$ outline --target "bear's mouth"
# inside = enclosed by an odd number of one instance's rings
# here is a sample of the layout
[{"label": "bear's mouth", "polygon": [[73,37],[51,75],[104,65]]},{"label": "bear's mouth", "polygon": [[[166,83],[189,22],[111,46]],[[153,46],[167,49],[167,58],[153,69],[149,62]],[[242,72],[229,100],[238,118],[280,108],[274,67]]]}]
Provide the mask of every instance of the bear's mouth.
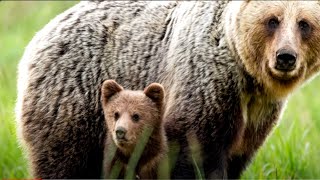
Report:
[{"label": "bear's mouth", "polygon": [[113,137],[112,136],[113,140],[117,146],[125,146],[129,143],[127,138],[123,137],[125,138],[118,138],[114,135],[112,135]]},{"label": "bear's mouth", "polygon": [[124,145],[124,144],[128,143],[128,140],[124,138],[120,139],[117,138],[116,140],[118,144]]},{"label": "bear's mouth", "polygon": [[270,77],[275,80],[279,82],[281,84],[292,84],[298,81],[302,76],[304,71],[304,67],[300,66],[300,68],[294,69],[290,71],[283,71],[270,67],[267,63],[266,68],[267,66],[266,70]]},{"label": "bear's mouth", "polygon": [[121,148],[126,148],[130,146],[130,143],[126,140],[122,139],[120,140],[116,140],[116,145]]}]

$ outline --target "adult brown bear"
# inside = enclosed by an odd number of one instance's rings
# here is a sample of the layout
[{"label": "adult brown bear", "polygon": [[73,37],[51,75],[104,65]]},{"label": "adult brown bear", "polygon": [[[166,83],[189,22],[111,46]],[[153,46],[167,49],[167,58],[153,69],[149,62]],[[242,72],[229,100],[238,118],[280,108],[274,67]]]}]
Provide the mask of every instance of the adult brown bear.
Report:
[{"label": "adult brown bear", "polygon": [[195,174],[187,139],[195,139],[198,143],[197,153],[202,160],[198,162],[205,178],[237,178],[261,145],[280,116],[288,94],[319,72],[320,32],[320,9],[319,2],[277,1],[213,2],[134,2],[82,2],[55,18],[35,36],[28,46],[19,66],[17,117],[19,134],[27,150],[34,177],[49,178],[96,178],[100,177],[105,135],[106,131],[103,112],[100,103],[100,88],[104,79],[114,79],[127,89],[140,89],[152,82],[159,82],[163,84],[167,93],[165,114],[167,135],[170,142],[178,142],[180,149],[175,167],[172,172],[172,178],[194,178]]}]

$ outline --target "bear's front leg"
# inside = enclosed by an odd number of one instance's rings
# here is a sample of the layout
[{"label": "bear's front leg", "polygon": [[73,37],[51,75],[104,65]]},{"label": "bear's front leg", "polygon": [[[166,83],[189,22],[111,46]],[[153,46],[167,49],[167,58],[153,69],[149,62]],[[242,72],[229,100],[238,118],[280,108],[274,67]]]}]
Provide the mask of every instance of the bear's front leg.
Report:
[{"label": "bear's front leg", "polygon": [[229,179],[239,179],[241,175],[241,174],[245,169],[249,163],[251,159],[251,157],[245,154],[241,155],[239,155],[235,156],[230,159],[229,159],[228,163],[228,167],[227,174]]},{"label": "bear's front leg", "polygon": [[173,167],[173,170],[171,174],[171,179],[223,179],[227,178],[227,155],[226,150],[219,148],[224,146],[216,143],[211,145],[206,144],[202,144],[203,141],[192,141],[192,142],[185,140],[180,139],[179,146],[180,147],[176,162]]},{"label": "bear's front leg", "polygon": [[225,151],[223,150],[216,150],[218,151],[213,151],[210,153],[207,152],[205,156],[207,156],[207,158],[205,160],[203,165],[204,167],[205,178],[208,179],[224,179],[228,178],[227,173],[227,155]]}]

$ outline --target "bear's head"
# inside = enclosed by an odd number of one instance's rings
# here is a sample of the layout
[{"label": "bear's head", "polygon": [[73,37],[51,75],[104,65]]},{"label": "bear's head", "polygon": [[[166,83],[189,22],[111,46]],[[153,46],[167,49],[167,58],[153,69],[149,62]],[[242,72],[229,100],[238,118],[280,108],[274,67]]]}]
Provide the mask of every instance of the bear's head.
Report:
[{"label": "bear's head", "polygon": [[102,102],[106,122],[109,133],[111,136],[117,147],[127,154],[131,153],[141,137],[144,128],[151,128],[155,133],[162,125],[163,111],[164,89],[159,83],[153,83],[146,87],[144,91],[136,91],[126,90],[113,80],[107,80],[103,83],[101,92]]},{"label": "bear's head", "polygon": [[319,1],[234,1],[229,4],[225,12],[225,30],[228,43],[235,56],[237,57],[243,65],[245,70],[261,84],[263,85],[269,95],[279,98],[287,96],[296,87],[312,77],[319,71],[320,63],[320,5]]}]

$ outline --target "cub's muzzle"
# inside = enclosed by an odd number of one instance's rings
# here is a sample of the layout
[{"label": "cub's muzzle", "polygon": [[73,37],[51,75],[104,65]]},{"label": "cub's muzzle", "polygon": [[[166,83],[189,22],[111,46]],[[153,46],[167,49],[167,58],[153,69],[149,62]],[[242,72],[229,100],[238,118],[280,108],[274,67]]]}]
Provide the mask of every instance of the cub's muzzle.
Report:
[{"label": "cub's muzzle", "polygon": [[124,139],[125,137],[125,135],[127,131],[126,129],[122,127],[118,127],[116,130],[116,135],[117,139]]}]

